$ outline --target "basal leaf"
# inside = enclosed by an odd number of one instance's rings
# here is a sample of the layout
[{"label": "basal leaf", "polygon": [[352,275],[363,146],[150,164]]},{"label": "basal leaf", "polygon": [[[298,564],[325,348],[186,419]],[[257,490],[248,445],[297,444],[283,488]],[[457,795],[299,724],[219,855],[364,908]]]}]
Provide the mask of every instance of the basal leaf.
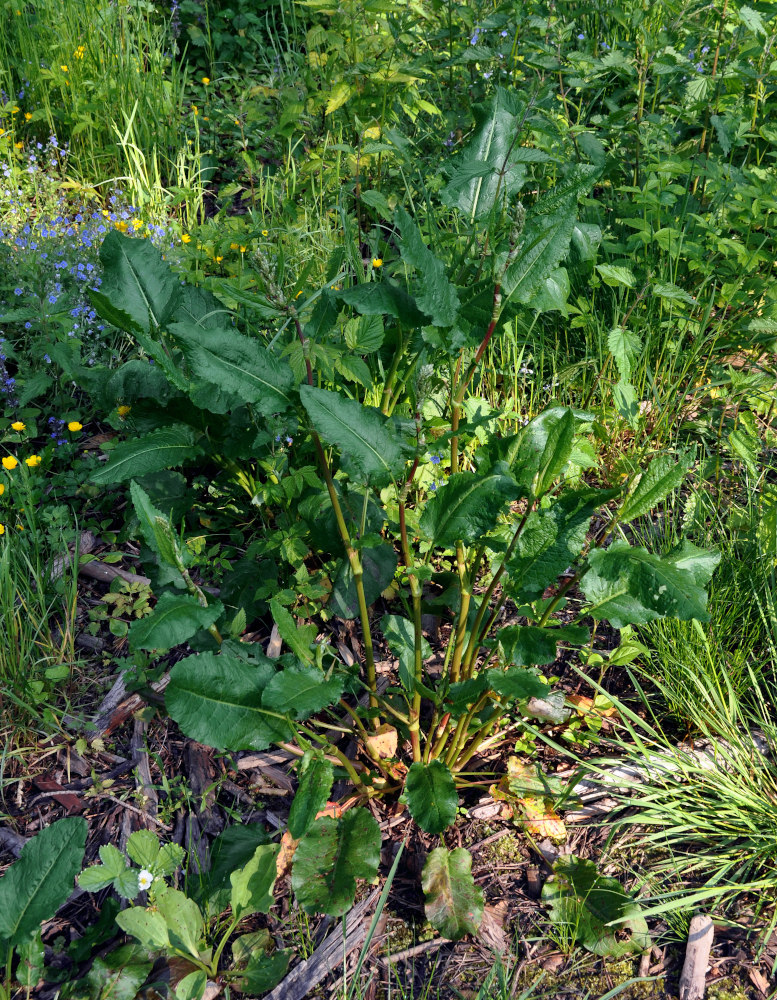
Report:
[{"label": "basal leaf", "polygon": [[371,481],[384,484],[399,476],[406,462],[414,453],[414,447],[401,436],[395,422],[383,416],[377,408],[344,398],[335,392],[304,385],[300,389],[302,402],[315,429],[325,441],[338,447],[344,460],[355,473]]},{"label": "basal leaf", "polygon": [[419,309],[414,300],[405,290],[390,280],[384,278],[378,281],[363,283],[337,293],[339,298],[365,316],[391,315],[398,319],[401,324],[408,329],[418,328],[429,323],[426,314]]},{"label": "basal leaf", "polygon": [[183,464],[200,454],[200,450],[195,444],[196,435],[192,428],[181,425],[157,429],[137,439],[123,441],[111,452],[108,462],[91,476],[91,482],[100,485],[119,483],[131,478],[137,478],[165,469],[174,468]]},{"label": "basal leaf", "polygon": [[230,876],[231,887],[231,905],[234,917],[238,919],[253,913],[268,913],[274,902],[273,891],[277,875],[277,858],[280,851],[280,844],[266,844],[257,847],[252,857],[244,867],[232,872]]},{"label": "basal leaf", "polygon": [[646,471],[642,473],[636,486],[624,503],[620,512],[620,521],[626,523],[648,513],[672,491],[682,484],[694,458],[690,453],[686,453],[676,463],[668,454],[654,458]]},{"label": "basal leaf", "polygon": [[344,687],[344,678],[336,674],[328,678],[318,667],[299,665],[286,667],[272,678],[265,689],[262,705],[266,708],[301,720],[336,703],[342,695]]},{"label": "basal leaf", "polygon": [[301,764],[298,773],[299,784],[289,812],[288,831],[295,840],[299,840],[305,835],[328,800],[334,780],[334,771],[332,765],[321,756],[306,755]]},{"label": "basal leaf", "polygon": [[518,497],[519,491],[514,480],[497,468],[484,475],[472,472],[462,472],[451,475],[447,483],[437,491],[427,504],[421,517],[420,524],[421,531],[437,546],[452,548],[459,541],[466,543],[476,542],[495,527],[499,516],[506,508],[510,500]]},{"label": "basal leaf", "polygon": [[[398,563],[397,552],[389,542],[377,546],[363,549],[359,553],[363,574],[362,579],[366,603],[369,608],[393,580]],[[336,575],[330,602],[331,606],[339,615],[347,620],[355,619],[359,614],[358,594],[356,589],[354,573],[349,559],[343,557]]]},{"label": "basal leaf", "polygon": [[403,208],[398,207],[396,211],[396,220],[402,235],[400,254],[405,263],[416,270],[421,280],[420,290],[415,297],[418,306],[430,317],[433,324],[439,326],[451,326],[455,321],[459,306],[459,299],[455,288],[449,281],[443,264],[427,247],[415,222]]},{"label": "basal leaf", "polygon": [[405,792],[410,813],[419,826],[428,833],[438,834],[453,824],[456,818],[459,801],[453,776],[448,767],[439,760],[433,760],[428,764],[417,762],[411,765],[406,776]]},{"label": "basal leaf", "polygon": [[157,892],[154,905],[164,919],[171,945],[175,948],[195,958],[199,957],[199,944],[204,935],[204,920],[198,905],[181,891],[167,885]]},{"label": "basal leaf", "polygon": [[168,328],[180,345],[186,359],[195,375],[251,404],[264,416],[279,412],[290,406],[294,377],[288,364],[271,353],[258,340],[247,337],[232,329],[206,330],[176,322]]},{"label": "basal leaf", "polygon": [[294,739],[293,732],[285,720],[262,708],[262,693],[276,670],[270,661],[246,662],[229,653],[201,653],[180,660],[172,669],[165,697],[168,713],[187,735],[201,743],[220,749],[267,749],[273,742]]},{"label": "basal leaf", "polygon": [[543,698],[549,693],[550,688],[529,670],[519,667],[511,667],[506,670],[491,669],[486,672],[487,682],[489,688],[507,699],[522,701],[531,698]]},{"label": "basal leaf", "polygon": [[179,281],[157,248],[148,240],[127,237],[112,229],[106,236],[100,248],[100,257],[103,268],[101,294],[109,300],[113,308],[127,314],[140,329],[146,331],[163,327],[173,315],[181,294]]},{"label": "basal leaf", "polygon": [[444,847],[439,847],[430,852],[422,873],[422,884],[426,902],[426,915],[430,922],[446,939],[458,940],[465,935],[476,933],[483,917],[484,903],[482,891],[475,885],[471,870],[473,856],[464,848],[457,848],[451,851]]},{"label": "basal leaf", "polygon": [[214,624],[224,611],[221,601],[214,600],[206,607],[202,607],[196,598],[190,595],[177,595],[166,591],[159,599],[151,615],[133,622],[130,626],[128,636],[130,648],[147,650],[170,649],[188,640],[200,630]]},{"label": "basal leaf", "polygon": [[349,810],[338,819],[324,817],[316,820],[295,851],[292,869],[292,887],[301,906],[308,913],[324,913],[335,917],[343,915],[352,905],[355,895],[357,878],[372,880],[376,876],[380,859],[381,835],[380,828],[370,813],[364,807]]},{"label": "basal leaf", "polygon": [[165,920],[162,913],[141,907],[131,907],[117,914],[116,922],[120,928],[137,939],[143,948],[150,951],[164,950],[170,948],[170,941]]},{"label": "basal leaf", "polygon": [[658,556],[642,548],[632,548],[626,541],[617,540],[606,549],[596,549],[589,556],[589,569],[582,579],[580,586],[592,606],[585,611],[598,621],[607,619],[616,629],[631,624],[643,624],[654,619],[668,617],[708,621],[706,587],[720,559],[719,553],[699,549],[687,541],[666,556]]},{"label": "basal leaf", "polygon": [[506,663],[521,666],[541,665],[554,663],[557,657],[557,644],[562,641],[575,645],[582,645],[588,641],[590,634],[587,628],[579,626],[547,627],[528,626],[509,626],[500,630],[497,639],[503,651]]},{"label": "basal leaf", "polygon": [[16,947],[38,931],[42,922],[52,918],[72,893],[76,876],[80,871],[86,840],[87,826],[83,817],[70,817],[56,821],[38,833],[24,845],[20,856],[0,880],[0,938]]}]

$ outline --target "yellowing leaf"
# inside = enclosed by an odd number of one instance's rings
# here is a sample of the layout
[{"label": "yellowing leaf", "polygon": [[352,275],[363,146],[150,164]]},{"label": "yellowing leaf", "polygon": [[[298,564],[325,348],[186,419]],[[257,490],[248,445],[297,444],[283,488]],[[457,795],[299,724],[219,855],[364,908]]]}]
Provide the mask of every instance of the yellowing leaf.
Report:
[{"label": "yellowing leaf", "polygon": [[330,94],[326,107],[325,114],[329,115],[346,103],[352,94],[352,88],[348,85],[341,82],[334,87]]}]

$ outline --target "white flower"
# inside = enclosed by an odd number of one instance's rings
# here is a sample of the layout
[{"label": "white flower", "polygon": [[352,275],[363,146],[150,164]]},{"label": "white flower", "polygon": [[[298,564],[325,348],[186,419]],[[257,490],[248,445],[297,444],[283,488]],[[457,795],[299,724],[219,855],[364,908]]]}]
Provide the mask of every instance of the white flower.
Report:
[{"label": "white flower", "polygon": [[138,878],[139,890],[144,891],[151,887],[155,877],[147,870],[144,869],[139,872]]}]

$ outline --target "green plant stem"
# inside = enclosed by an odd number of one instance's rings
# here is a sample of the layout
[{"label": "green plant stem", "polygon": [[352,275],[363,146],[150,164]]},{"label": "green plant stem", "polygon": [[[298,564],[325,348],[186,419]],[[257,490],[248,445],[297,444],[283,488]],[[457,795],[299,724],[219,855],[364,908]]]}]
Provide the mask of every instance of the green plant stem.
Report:
[{"label": "green plant stem", "polygon": [[454,764],[468,735],[468,731],[474,717],[492,698],[491,692],[484,692],[468,712],[460,719],[455,732],[446,756],[446,763],[450,768]]},{"label": "green plant stem", "polygon": [[413,608],[414,638],[414,671],[415,685],[410,712],[410,723],[409,728],[414,763],[421,761],[420,726],[421,698],[420,686],[423,680],[421,603],[422,597],[422,588],[417,576],[413,571],[414,565],[407,534],[405,503],[400,499],[399,506],[400,533],[403,558],[408,572]]},{"label": "green plant stem", "polygon": [[458,542],[456,548],[456,558],[460,588],[460,610],[455,635],[455,643],[452,662],[450,669],[450,679],[452,683],[458,682],[460,677],[462,658],[464,652],[469,608],[471,597],[471,582],[467,575],[463,544]]},{"label": "green plant stem", "polygon": [[381,412],[385,415],[389,415],[392,391],[398,368],[400,362],[405,350],[405,342],[400,331],[398,335],[397,347],[388,372],[384,386],[381,399]]},{"label": "green plant stem", "polygon": [[[198,585],[192,579],[183,562],[179,562],[177,567],[184,580],[189,593],[197,599],[200,606],[206,608],[208,607],[207,597]],[[223,638],[214,623],[213,625],[208,626],[207,630],[219,645],[223,643]]]}]

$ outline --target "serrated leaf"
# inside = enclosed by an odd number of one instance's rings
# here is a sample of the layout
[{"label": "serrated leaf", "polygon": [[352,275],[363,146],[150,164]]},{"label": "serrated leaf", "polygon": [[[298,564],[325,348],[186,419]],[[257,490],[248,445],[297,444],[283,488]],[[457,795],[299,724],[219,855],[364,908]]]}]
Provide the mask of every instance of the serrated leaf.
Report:
[{"label": "serrated leaf", "polygon": [[80,869],[86,840],[87,825],[83,817],[70,817],[54,822],[25,843],[20,856],[0,880],[0,938],[15,946],[21,944],[29,937],[37,932],[42,922],[54,916],[59,907],[65,903],[73,890],[74,880]]},{"label": "serrated leaf", "polygon": [[486,672],[487,684],[489,688],[507,699],[522,701],[532,698],[543,698],[549,693],[550,689],[548,685],[543,682],[532,672],[521,667],[511,667],[506,670],[491,669]]},{"label": "serrated leaf", "polygon": [[540,457],[538,470],[533,487],[534,497],[541,498],[547,492],[566,467],[572,454],[576,428],[576,422],[572,410],[566,410],[561,418],[550,426],[543,451]]},{"label": "serrated leaf", "polygon": [[687,541],[666,556],[658,556],[642,548],[632,548],[626,541],[617,540],[606,549],[595,549],[589,556],[589,569],[579,584],[591,606],[585,611],[598,621],[607,619],[616,629],[631,624],[641,624],[663,617],[708,621],[706,587],[720,559],[719,553],[699,549]]},{"label": "serrated leaf", "polygon": [[459,801],[453,776],[449,769],[442,761],[433,760],[428,764],[417,762],[411,765],[406,776],[405,791],[409,811],[420,827],[428,833],[439,834],[455,822]]},{"label": "serrated leaf", "polygon": [[550,664],[557,659],[557,643],[564,642],[579,646],[585,644],[590,638],[589,629],[580,626],[545,627],[526,625],[528,626],[509,626],[500,630],[496,638],[503,651],[505,662],[519,666],[528,666]]},{"label": "serrated leaf", "polygon": [[364,808],[354,808],[336,820],[328,816],[318,819],[300,842],[295,853],[292,868],[292,887],[299,903],[307,913],[323,913],[337,917],[343,915],[352,905],[355,895],[357,878],[372,880],[376,877],[380,858],[381,836],[380,828],[370,813]]},{"label": "serrated leaf", "polygon": [[622,379],[613,387],[613,400],[616,408],[621,417],[627,422],[632,429],[636,430],[639,424],[640,408],[636,390],[632,384]]},{"label": "serrated leaf", "polygon": [[234,918],[239,919],[253,913],[268,913],[274,902],[273,891],[277,874],[276,862],[280,849],[280,844],[266,844],[257,847],[252,857],[244,867],[231,873],[230,877],[231,889],[231,906]]},{"label": "serrated leaf", "polygon": [[451,940],[458,940],[465,935],[476,933],[483,917],[484,903],[482,891],[475,885],[471,870],[473,857],[464,847],[450,851],[443,846],[430,852],[422,873],[422,884],[426,902],[426,916],[442,936]]},{"label": "serrated leaf", "polygon": [[217,749],[265,749],[274,742],[294,739],[293,732],[285,720],[262,708],[263,691],[276,670],[270,661],[246,662],[229,653],[199,653],[181,660],[172,668],[165,698],[168,713],[189,737]]},{"label": "serrated leaf", "polygon": [[143,869],[152,870],[158,857],[160,849],[159,841],[156,835],[150,830],[138,830],[131,834],[127,842],[127,853],[133,862]]},{"label": "serrated leaf", "polygon": [[99,854],[102,864],[111,877],[117,877],[125,872],[127,868],[127,861],[123,853],[112,844],[102,845],[99,849]]},{"label": "serrated leaf", "polygon": [[623,266],[606,264],[601,264],[594,267],[606,285],[613,287],[620,287],[633,288],[636,284],[636,277],[630,269]]},{"label": "serrated leaf", "polygon": [[147,332],[152,329],[163,327],[172,316],[181,296],[181,284],[159,251],[150,241],[127,237],[112,229],[104,239],[99,252],[103,270],[100,294],[109,300],[112,307],[127,314],[140,329]]},{"label": "serrated leaf", "polygon": [[240,334],[233,329],[205,330],[176,323],[168,328],[180,345],[188,363],[197,376],[253,405],[260,414],[267,415],[281,411],[292,405],[291,393],[294,382],[294,376],[288,364],[271,353],[258,341]]},{"label": "serrated leaf", "polygon": [[118,483],[162,470],[179,466],[200,454],[200,450],[195,444],[196,436],[194,430],[181,424],[166,428],[161,428],[146,434],[141,438],[122,442],[113,450],[105,466],[91,475],[91,482],[100,485]]},{"label": "serrated leaf", "polygon": [[361,354],[369,354],[380,349],[384,339],[384,327],[381,315],[368,316],[364,315],[347,321],[344,330],[345,342],[349,349]]},{"label": "serrated leaf", "polygon": [[159,854],[150,869],[155,876],[170,877],[183,863],[185,852],[178,844],[172,843],[166,843],[160,847]]},{"label": "serrated leaf", "polygon": [[386,315],[394,316],[404,326],[409,329],[422,327],[428,323],[426,315],[419,309],[414,300],[402,287],[383,277],[382,280],[363,283],[337,293],[339,298],[365,316]]},{"label": "serrated leaf", "polygon": [[301,399],[313,426],[325,441],[337,446],[349,467],[368,480],[384,484],[399,476],[405,464],[414,452],[414,447],[400,436],[395,422],[383,416],[377,408],[341,397],[338,393],[303,384],[300,391]]},{"label": "serrated leaf", "polygon": [[469,543],[475,542],[496,527],[498,518],[510,501],[518,496],[519,491],[514,480],[497,467],[486,474],[464,472],[452,474],[447,483],[428,501],[420,520],[420,530],[437,546],[453,548],[458,541]]},{"label": "serrated leaf", "polygon": [[[666,301],[680,301],[693,306],[697,303],[693,296],[679,286],[673,283],[664,283],[656,282],[651,287],[651,293],[656,296]],[[712,116],[713,125],[716,116]]]},{"label": "serrated leaf", "polygon": [[622,379],[626,382],[630,379],[634,363],[642,351],[642,342],[639,335],[620,327],[615,327],[608,333],[608,349],[613,356]]},{"label": "serrated leaf", "polygon": [[190,595],[178,595],[166,591],[159,599],[152,613],[148,616],[131,623],[128,634],[130,648],[147,650],[170,649],[188,640],[200,630],[214,624],[223,612],[224,608],[220,601],[214,599],[207,607],[202,607],[196,598]]},{"label": "serrated leaf", "polygon": [[[397,552],[389,542],[377,546],[362,549],[359,554],[363,575],[362,580],[366,603],[369,608],[389,585],[394,577],[398,563]],[[354,574],[349,559],[343,557],[336,575],[330,602],[336,613],[347,620],[355,619],[360,612]]]},{"label": "serrated leaf", "polygon": [[285,668],[272,678],[265,689],[263,700],[263,706],[284,715],[289,715],[299,721],[336,703],[342,695],[344,687],[344,680],[342,676],[336,675],[327,678],[323,671],[316,667],[310,667],[301,664]]},{"label": "serrated leaf", "polygon": [[334,771],[331,763],[319,756],[306,756],[301,764],[298,773],[299,784],[289,812],[288,831],[295,840],[299,840],[305,835],[328,800],[334,780]]},{"label": "serrated leaf", "polygon": [[451,326],[455,322],[459,307],[459,299],[455,288],[448,279],[444,265],[426,246],[416,223],[402,207],[396,209],[396,220],[402,236],[400,247],[400,255],[407,265],[417,271],[422,280],[421,290],[415,296],[416,304],[430,317],[433,324],[439,326]]},{"label": "serrated leaf", "polygon": [[622,506],[619,519],[623,524],[648,513],[667,497],[670,492],[681,485],[693,461],[693,456],[688,452],[675,461],[668,454],[654,458],[646,471],[642,473],[636,486]]},{"label": "serrated leaf", "polygon": [[352,88],[344,82],[340,82],[334,86],[329,95],[326,106],[325,112],[326,116],[332,113],[348,101],[353,92]]},{"label": "serrated leaf", "polygon": [[560,311],[564,316],[568,315],[567,303],[571,289],[568,271],[563,266],[554,270],[541,282],[528,303],[528,307],[539,314],[554,311]]}]

